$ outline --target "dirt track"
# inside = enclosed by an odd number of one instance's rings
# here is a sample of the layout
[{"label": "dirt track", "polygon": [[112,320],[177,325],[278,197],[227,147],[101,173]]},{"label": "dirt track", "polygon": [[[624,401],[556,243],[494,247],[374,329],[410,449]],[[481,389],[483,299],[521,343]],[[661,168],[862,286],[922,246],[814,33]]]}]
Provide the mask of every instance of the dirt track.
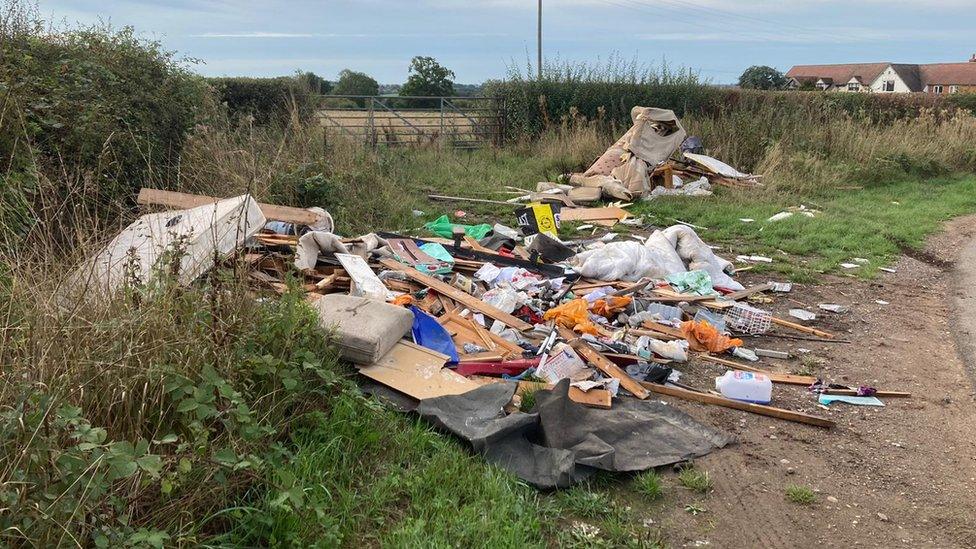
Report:
[{"label": "dirt track", "polygon": [[[698,461],[698,467],[709,471],[715,482],[714,492],[702,498],[679,487],[673,476],[665,500],[650,507],[633,499],[633,508],[654,521],[650,528],[661,528],[669,546],[754,547],[976,547],[976,410],[971,372],[960,354],[974,352],[973,337],[976,330],[976,222],[976,216],[952,221],[945,232],[931,239],[923,261],[902,256],[894,272],[867,283],[854,278],[830,276],[820,285],[794,286],[793,292],[763,306],[783,317],[801,302],[819,315],[811,325],[831,331],[854,344],[823,343],[767,337],[747,340],[747,345],[795,352],[804,347],[823,365],[813,373],[836,382],[913,392],[912,399],[885,399],[885,409],[834,404],[830,410],[822,409],[803,387],[775,385],[773,404],[832,417],[839,425],[830,431],[720,408],[668,400],[698,418],[735,435],[739,442]],[[707,388],[723,370],[697,363],[684,368],[687,382]],[[794,483],[816,489],[817,501],[808,507],[790,502],[785,497],[785,488]],[[802,368],[799,360],[764,359],[763,368],[792,373]],[[822,301],[850,306],[847,314],[831,314],[815,309]],[[707,511],[694,516],[683,508],[695,502]],[[766,277],[744,277],[747,285],[767,281]],[[945,268],[958,261],[967,268]]]}]

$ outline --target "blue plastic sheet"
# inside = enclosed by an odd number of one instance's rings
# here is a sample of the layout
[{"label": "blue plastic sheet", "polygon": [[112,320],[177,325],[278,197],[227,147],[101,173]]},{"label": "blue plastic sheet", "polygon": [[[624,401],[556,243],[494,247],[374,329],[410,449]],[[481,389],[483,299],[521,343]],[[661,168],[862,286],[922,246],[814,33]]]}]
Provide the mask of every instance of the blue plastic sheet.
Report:
[{"label": "blue plastic sheet", "polygon": [[451,363],[457,363],[459,359],[454,342],[447,330],[434,318],[415,306],[411,305],[410,309],[414,315],[414,319],[412,327],[412,336],[415,343],[422,346],[449,356]]},{"label": "blue plastic sheet", "polygon": [[873,396],[862,396],[836,395],[820,394],[819,399],[818,398],[820,404],[829,405],[834,402],[841,402],[855,405],[870,406],[885,406],[881,400]]}]

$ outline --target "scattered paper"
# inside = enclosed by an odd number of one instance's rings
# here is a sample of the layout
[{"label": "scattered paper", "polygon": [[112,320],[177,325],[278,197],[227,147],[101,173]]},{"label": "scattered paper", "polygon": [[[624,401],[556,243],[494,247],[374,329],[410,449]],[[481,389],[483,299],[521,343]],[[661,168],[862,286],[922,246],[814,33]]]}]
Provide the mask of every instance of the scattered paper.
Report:
[{"label": "scattered paper", "polygon": [[755,221],[754,219],[750,218],[740,218],[739,221],[745,223],[751,223]]},{"label": "scattered paper", "polygon": [[791,292],[792,288],[792,283],[786,282],[787,283],[776,282],[772,282],[773,287],[772,288],[773,291],[779,293],[787,293]]},{"label": "scattered paper", "polygon": [[841,263],[840,266],[846,269],[852,269],[860,267],[860,265],[853,263]]},{"label": "scattered paper", "polygon": [[835,313],[844,313],[848,311],[847,307],[837,304],[822,303],[817,306],[822,310],[823,310]]},{"label": "scattered paper", "polygon": [[889,305],[890,303],[886,301],[878,299],[879,300],[875,300],[875,303],[881,305]]},{"label": "scattered paper", "polygon": [[582,361],[573,349],[567,345],[563,345],[556,348],[538,368],[535,375],[544,379],[550,383],[555,383],[564,378],[569,378],[586,368],[586,363]]},{"label": "scattered paper", "polygon": [[879,267],[879,270],[884,272],[891,273],[896,273],[897,271],[896,269],[892,268],[883,267]]}]

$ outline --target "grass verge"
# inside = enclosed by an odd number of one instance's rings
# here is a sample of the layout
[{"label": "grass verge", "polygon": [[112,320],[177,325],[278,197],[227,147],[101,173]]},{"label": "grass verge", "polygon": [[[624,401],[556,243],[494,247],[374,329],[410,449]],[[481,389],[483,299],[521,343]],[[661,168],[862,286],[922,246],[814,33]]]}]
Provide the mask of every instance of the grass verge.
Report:
[{"label": "grass verge", "polygon": [[[874,277],[879,267],[891,264],[906,248],[913,249],[921,246],[925,237],[939,229],[943,222],[954,217],[976,211],[976,178],[968,175],[916,181],[903,180],[861,189],[827,191],[813,195],[800,195],[719,189],[715,196],[701,198],[669,197],[639,204],[632,210],[637,215],[653,216],[648,221],[665,227],[677,219],[704,227],[699,233],[707,242],[724,247],[720,254],[766,255],[774,260],[771,264],[756,264],[754,271],[780,273],[796,281],[813,281],[819,273],[843,271],[861,277]],[[778,222],[767,221],[773,214],[801,205],[820,211],[813,219],[799,214]],[[854,257],[868,259],[867,263],[855,269],[843,270],[839,263],[852,262]],[[739,219],[755,219],[745,223]]]}]

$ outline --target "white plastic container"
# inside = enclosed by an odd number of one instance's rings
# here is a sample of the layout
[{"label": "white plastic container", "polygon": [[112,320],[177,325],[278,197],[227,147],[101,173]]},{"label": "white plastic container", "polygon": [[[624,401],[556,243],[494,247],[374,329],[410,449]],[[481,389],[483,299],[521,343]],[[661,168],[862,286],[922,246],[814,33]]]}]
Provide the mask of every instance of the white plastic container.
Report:
[{"label": "white plastic container", "polygon": [[762,374],[735,370],[729,370],[722,376],[715,379],[716,389],[724,396],[731,399],[761,404],[768,404],[771,400],[772,383],[768,377]]}]

